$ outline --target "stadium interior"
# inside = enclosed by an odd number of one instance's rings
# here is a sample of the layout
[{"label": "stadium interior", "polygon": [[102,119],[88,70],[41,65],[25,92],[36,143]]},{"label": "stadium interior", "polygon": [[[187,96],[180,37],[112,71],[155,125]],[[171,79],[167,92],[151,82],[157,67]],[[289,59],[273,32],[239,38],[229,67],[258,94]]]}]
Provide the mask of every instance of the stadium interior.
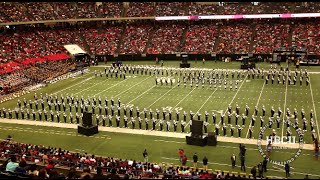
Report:
[{"label": "stadium interior", "polygon": [[[0,2],[0,137],[0,179],[14,178],[25,179],[221,179],[295,179],[302,178],[319,179],[319,138],[320,95],[320,2],[101,2],[49,2]],[[294,134],[303,138],[303,143],[296,138],[297,143],[275,146],[271,154],[266,143],[261,151],[257,143],[264,126],[266,129],[262,139],[278,135],[287,139]],[[283,164],[272,163],[270,159],[287,162]],[[232,165],[232,157],[237,156],[236,165]],[[208,146],[196,146],[204,141]],[[199,160],[195,161],[195,153],[199,154]],[[263,158],[262,151],[271,159]]]}]

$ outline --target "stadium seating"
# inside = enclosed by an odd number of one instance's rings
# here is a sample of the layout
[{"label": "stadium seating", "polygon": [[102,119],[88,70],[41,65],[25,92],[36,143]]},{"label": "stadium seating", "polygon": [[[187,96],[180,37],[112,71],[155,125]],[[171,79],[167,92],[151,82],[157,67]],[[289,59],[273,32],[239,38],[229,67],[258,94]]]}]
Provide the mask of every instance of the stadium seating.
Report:
[{"label": "stadium seating", "polygon": [[127,12],[127,16],[130,17],[139,17],[154,16],[155,11],[155,7],[153,2],[130,2],[130,5]]},{"label": "stadium seating", "polygon": [[101,6],[99,6],[99,10],[102,14],[102,17],[120,17],[121,15],[122,10],[123,6],[122,7],[122,2],[103,2]]},{"label": "stadium seating", "polygon": [[156,7],[156,16],[183,16],[185,14],[185,10],[187,6],[187,3],[183,2],[157,2]]},{"label": "stadium seating", "polygon": [[183,25],[174,23],[168,24],[170,23],[162,24],[158,24],[156,25],[156,29],[152,37],[152,41],[149,48],[148,49],[148,54],[175,54],[178,50],[180,44],[180,39],[182,36],[182,32],[185,27]]},{"label": "stadium seating", "polygon": [[223,54],[227,54],[231,53],[238,54],[247,54],[249,51],[250,43],[252,36],[252,31],[250,30],[250,26],[247,25],[243,23],[237,23],[235,24],[228,24],[224,26],[221,27],[220,32],[220,43],[219,43],[217,52]]},{"label": "stadium seating", "polygon": [[148,38],[149,38],[149,34],[152,28],[152,25],[147,23],[137,23],[133,24],[128,24],[125,31],[125,36],[123,40],[123,44],[121,44],[119,54],[141,54],[145,50]]},{"label": "stadium seating", "polygon": [[[145,179],[153,178],[158,179],[188,179],[192,178],[203,179],[229,179],[236,178],[251,179],[252,175],[250,174],[217,170],[208,169],[208,171],[204,171],[201,167],[197,168],[163,163],[160,165],[156,163],[146,163],[134,160],[120,159],[109,157],[104,157],[92,155],[85,153],[77,153],[53,147],[46,147],[41,145],[27,144],[2,140],[0,143],[1,156],[0,160],[5,162],[0,168],[0,178],[16,178],[21,179],[41,177],[43,173],[50,179],[59,177],[59,179],[82,178],[88,171],[90,175],[90,180],[95,175],[98,167],[102,169],[102,173],[106,175],[104,178],[110,177],[110,175],[115,174],[119,175],[122,179],[126,176]],[[5,168],[8,161],[14,155],[20,163],[22,161],[27,161],[26,173],[6,172]]]},{"label": "stadium seating", "polygon": [[215,43],[218,32],[217,31],[217,25],[213,24],[200,24],[198,25],[192,25],[188,27],[188,30],[186,34],[185,45],[182,49],[182,52],[192,53],[192,54],[196,53],[201,54],[209,54],[214,51]]}]

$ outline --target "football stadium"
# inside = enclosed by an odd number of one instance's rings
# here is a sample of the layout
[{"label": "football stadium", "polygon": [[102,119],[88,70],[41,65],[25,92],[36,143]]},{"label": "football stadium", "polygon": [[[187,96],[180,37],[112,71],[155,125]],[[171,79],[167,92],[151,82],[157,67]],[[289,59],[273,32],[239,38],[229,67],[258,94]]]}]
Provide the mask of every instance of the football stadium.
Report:
[{"label": "football stadium", "polygon": [[0,179],[296,179],[320,179],[319,147],[320,89],[320,3],[316,2],[111,2],[1,2],[0,21],[0,153]]}]

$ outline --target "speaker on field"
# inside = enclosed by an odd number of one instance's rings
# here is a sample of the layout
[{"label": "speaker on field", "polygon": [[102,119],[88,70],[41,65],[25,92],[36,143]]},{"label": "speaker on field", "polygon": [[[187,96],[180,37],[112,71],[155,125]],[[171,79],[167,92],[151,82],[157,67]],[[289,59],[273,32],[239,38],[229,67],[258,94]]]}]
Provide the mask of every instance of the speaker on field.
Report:
[{"label": "speaker on field", "polygon": [[213,132],[209,132],[207,138],[207,145],[210,146],[216,146],[217,144],[217,137]]},{"label": "speaker on field", "polygon": [[81,134],[88,136],[90,136],[98,133],[98,127],[97,125],[93,125],[92,122],[92,113],[90,112],[84,112],[83,115],[82,121],[82,125],[78,125],[78,133]]},{"label": "speaker on field", "polygon": [[83,115],[82,122],[82,126],[87,127],[91,127],[92,125],[92,113],[90,112],[84,112]]},{"label": "speaker on field", "polygon": [[196,120],[192,120],[191,133],[192,133],[191,135],[195,137],[202,137],[203,133],[203,121]]}]

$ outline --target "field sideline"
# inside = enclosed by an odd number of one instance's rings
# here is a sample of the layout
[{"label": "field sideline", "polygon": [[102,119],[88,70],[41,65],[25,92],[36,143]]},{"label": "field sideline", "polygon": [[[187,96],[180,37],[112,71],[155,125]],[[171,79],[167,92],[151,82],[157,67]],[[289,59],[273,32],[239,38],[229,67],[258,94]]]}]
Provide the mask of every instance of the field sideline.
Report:
[{"label": "field sideline", "polygon": [[[161,112],[163,108],[173,110],[173,119],[175,119],[175,109],[180,109],[180,119],[182,119],[184,109],[188,114],[187,119],[189,119],[189,111],[200,112],[203,118],[205,110],[209,112],[209,126],[208,131],[212,132],[215,128],[212,124],[211,112],[216,111],[218,123],[220,119],[219,112],[225,112],[230,103],[234,112],[236,103],[240,106],[240,114],[243,113],[246,103],[251,109],[242,132],[241,138],[248,138],[248,129],[251,123],[251,115],[256,105],[259,110],[253,137],[257,138],[260,125],[260,117],[262,105],[266,107],[266,117],[270,116],[270,107],[274,106],[276,111],[280,106],[284,114],[287,107],[292,112],[295,107],[299,111],[304,108],[308,122],[311,108],[315,114],[315,131],[319,134],[318,126],[320,114],[320,98],[319,94],[320,84],[320,76],[316,73],[310,74],[310,85],[296,86],[288,85],[267,84],[261,79],[255,79],[241,78],[238,90],[232,90],[220,88],[210,90],[207,83],[204,89],[191,87],[187,83],[187,88],[183,88],[183,83],[178,87],[155,86],[155,77],[147,75],[128,75],[127,80],[101,77],[94,77],[93,70],[104,71],[105,63],[95,67],[90,67],[90,73],[61,81],[39,90],[35,93],[64,95],[68,94],[86,98],[100,95],[103,101],[106,95],[110,101],[112,96],[116,102],[119,97],[122,103],[136,107],[137,105],[142,113],[144,108],[152,109],[154,113],[157,107]],[[209,162],[216,163],[209,166],[214,169],[231,170],[231,167],[220,164],[230,164],[229,159],[232,153],[238,154],[238,148],[225,149],[221,146],[228,146],[237,147],[237,144],[219,142],[219,147],[197,147],[189,146],[184,143],[175,143],[183,140],[172,138],[161,138],[137,135],[131,135],[102,132],[93,137],[110,134],[110,139],[97,138],[87,141],[81,136],[64,136],[57,134],[53,139],[48,133],[37,137],[35,132],[12,130],[18,127],[22,129],[27,127],[35,130],[39,127],[11,124],[11,130],[2,129],[0,134],[4,138],[8,133],[12,134],[17,141],[62,147],[74,151],[81,149],[90,153],[119,157],[141,159],[142,149],[146,146],[150,153],[154,152],[155,156],[149,157],[150,160],[158,162],[171,162],[178,165],[177,156],[177,149],[181,147],[187,150],[189,160],[191,161],[193,152],[209,156]],[[291,165],[297,173],[293,177],[303,177],[305,173],[316,174],[319,163],[313,160],[311,151],[305,150],[303,155]],[[227,63],[217,62],[206,62],[203,66],[202,62],[191,62],[191,67],[229,69],[239,69],[240,65],[238,62]],[[248,151],[247,166],[258,165],[260,156],[257,151]],[[15,108],[17,103],[17,99],[0,104],[0,108]],[[164,65],[170,67],[178,67],[179,61],[165,61]],[[305,143],[311,144],[311,135],[309,126],[305,138]],[[311,72],[320,72],[320,67],[301,67]],[[267,175],[284,176],[284,172],[269,171]],[[155,64],[147,61],[136,62],[129,61],[124,64]],[[257,67],[268,69],[271,65],[267,63],[258,63]],[[58,131],[70,132],[74,134],[75,130],[52,128]],[[281,124],[278,134],[285,134],[284,124]],[[33,99],[34,92],[19,98]],[[282,153],[275,154],[275,158],[285,158]],[[255,149],[255,144],[246,146]],[[3,128],[8,125],[0,123]],[[124,122],[121,117],[121,128]],[[229,128],[226,136],[230,136]],[[264,118],[266,124],[269,118]],[[179,124],[177,131],[181,132]],[[267,130],[267,135],[272,131]],[[238,137],[236,131],[234,137]],[[189,131],[188,125],[185,130]],[[234,116],[232,122],[234,123]]]}]

